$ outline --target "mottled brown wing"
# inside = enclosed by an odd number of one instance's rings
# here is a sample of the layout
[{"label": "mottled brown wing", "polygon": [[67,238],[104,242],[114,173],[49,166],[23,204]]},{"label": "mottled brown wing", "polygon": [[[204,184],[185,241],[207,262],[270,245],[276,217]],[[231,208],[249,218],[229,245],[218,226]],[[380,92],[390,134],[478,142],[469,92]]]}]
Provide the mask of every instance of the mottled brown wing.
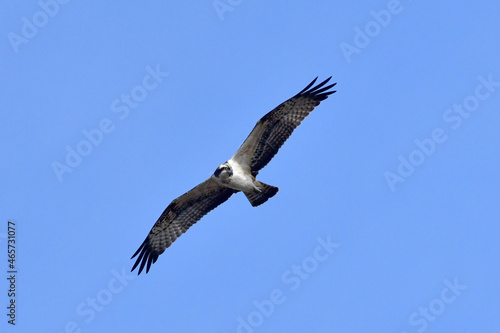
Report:
[{"label": "mottled brown wing", "polygon": [[212,210],[227,200],[236,191],[225,187],[220,186],[210,178],[194,188],[171,202],[159,218],[142,244],[132,257],[139,255],[132,269],[132,271],[140,264],[138,273],[139,275],[146,265],[146,274],[151,266],[158,258],[172,243],[205,215]]},{"label": "mottled brown wing", "polygon": [[336,85],[336,83],[327,86],[323,86],[331,79],[331,77],[313,87],[317,77],[306,87],[296,95],[278,106],[259,120],[254,128],[232,159],[237,161],[241,165],[248,165],[253,175],[256,176],[261,169],[266,166],[275,155],[284,143],[310,112],[331,94],[336,91],[327,91]]}]

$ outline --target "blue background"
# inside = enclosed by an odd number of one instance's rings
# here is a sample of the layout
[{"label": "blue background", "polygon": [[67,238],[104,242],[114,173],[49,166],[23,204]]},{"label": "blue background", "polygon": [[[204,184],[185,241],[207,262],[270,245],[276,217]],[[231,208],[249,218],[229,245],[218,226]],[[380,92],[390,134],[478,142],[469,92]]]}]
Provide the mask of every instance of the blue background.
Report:
[{"label": "blue background", "polygon": [[[356,1],[216,1],[203,1],[133,2],[72,1],[56,6],[51,0],[4,2],[0,22],[2,64],[0,68],[1,124],[0,242],[2,274],[7,275],[6,233],[8,219],[17,223],[17,327],[7,325],[8,282],[4,277],[0,287],[1,328],[19,332],[121,332],[146,331],[197,332],[499,332],[499,226],[500,52],[498,40],[500,3],[492,1]],[[172,245],[145,276],[128,273],[133,263],[130,259],[169,202],[210,176],[217,166],[233,155],[260,117],[307,85],[315,77],[325,78],[332,75],[339,91],[321,104],[300,126],[271,163],[259,175],[260,180],[279,187],[281,192],[261,207],[253,208],[240,193],[205,217]],[[67,149],[88,149],[87,154],[59,179],[53,167],[55,162],[66,165]],[[95,129],[107,118],[113,129],[89,147],[83,132]],[[165,75],[153,90],[143,90],[143,78],[158,67]],[[132,92],[140,100],[130,108],[120,98]],[[331,254],[320,247],[319,239],[337,244]],[[464,102],[471,111],[454,112]],[[439,142],[432,138],[434,129],[440,130]]]}]

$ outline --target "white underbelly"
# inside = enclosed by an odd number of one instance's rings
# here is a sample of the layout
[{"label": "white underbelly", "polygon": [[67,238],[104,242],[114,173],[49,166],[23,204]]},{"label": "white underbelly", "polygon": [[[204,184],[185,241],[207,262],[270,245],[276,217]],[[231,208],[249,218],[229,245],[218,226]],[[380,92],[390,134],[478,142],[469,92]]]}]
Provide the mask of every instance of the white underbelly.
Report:
[{"label": "white underbelly", "polygon": [[233,175],[229,184],[230,187],[237,190],[244,191],[249,191],[254,189],[254,186],[252,178],[246,175],[233,173]]},{"label": "white underbelly", "polygon": [[229,187],[237,190],[244,191],[252,191],[255,189],[253,177],[251,175],[244,173],[243,169],[239,165],[232,161],[229,161],[233,170],[233,174],[230,180]]}]

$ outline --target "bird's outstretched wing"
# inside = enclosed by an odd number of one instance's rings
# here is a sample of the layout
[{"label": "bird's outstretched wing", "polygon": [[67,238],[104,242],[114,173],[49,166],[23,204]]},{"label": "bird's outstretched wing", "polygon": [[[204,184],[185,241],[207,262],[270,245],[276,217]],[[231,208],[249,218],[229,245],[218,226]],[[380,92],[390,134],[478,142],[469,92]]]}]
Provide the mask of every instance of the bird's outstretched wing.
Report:
[{"label": "bird's outstretched wing", "polygon": [[140,274],[146,265],[146,273],[148,272],[152,264],[155,263],[159,255],[163,253],[168,247],[190,227],[198,221],[209,212],[227,200],[236,191],[225,187],[220,186],[211,178],[210,178],[171,202],[159,218],[142,244],[132,257],[139,255],[132,269],[132,271],[140,264],[138,274]]},{"label": "bird's outstretched wing", "polygon": [[251,172],[255,177],[261,169],[266,166],[275,155],[284,143],[310,112],[331,94],[336,91],[329,91],[336,83],[326,86],[325,85],[331,78],[331,77],[313,87],[317,79],[316,78],[300,92],[280,105],[260,119],[250,134],[236,153],[232,158],[240,164],[249,166]]}]

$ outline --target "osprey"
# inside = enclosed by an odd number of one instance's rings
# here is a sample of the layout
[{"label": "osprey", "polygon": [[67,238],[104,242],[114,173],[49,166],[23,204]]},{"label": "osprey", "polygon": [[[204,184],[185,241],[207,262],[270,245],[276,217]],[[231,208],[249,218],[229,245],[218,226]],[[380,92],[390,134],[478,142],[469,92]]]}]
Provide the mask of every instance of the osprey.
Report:
[{"label": "osprey", "polygon": [[335,92],[330,90],[336,83],[325,86],[331,77],[313,87],[317,77],[313,81],[297,94],[280,105],[260,119],[247,138],[232,158],[218,166],[214,173],[205,181],[186,193],[171,202],[161,215],[142,244],[132,257],[139,255],[133,267],[132,271],[140,264],[138,275],[146,267],[147,274],[151,266],[158,258],[172,243],[205,215],[212,210],[229,199],[235,193],[242,191],[248,199],[252,206],[256,207],[264,203],[278,192],[278,188],[259,181],[255,178],[261,169],[267,165],[294,130],[305,118],[310,112],[331,94]]}]

